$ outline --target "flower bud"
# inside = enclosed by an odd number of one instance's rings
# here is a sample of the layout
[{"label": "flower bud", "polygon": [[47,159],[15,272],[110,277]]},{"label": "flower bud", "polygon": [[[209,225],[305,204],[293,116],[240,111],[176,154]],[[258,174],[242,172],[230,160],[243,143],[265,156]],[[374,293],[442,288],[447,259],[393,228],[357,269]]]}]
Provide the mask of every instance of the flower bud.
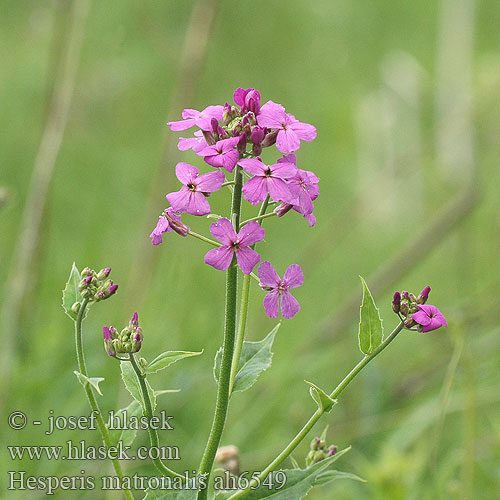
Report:
[{"label": "flower bud", "polygon": [[168,222],[170,227],[178,234],[185,237],[189,234],[190,227],[185,224],[181,222],[180,217],[176,217],[167,209],[164,214]]},{"label": "flower bud", "polygon": [[404,323],[405,328],[410,329],[416,324],[414,320],[410,317],[409,318],[408,317]]},{"label": "flower bud", "polygon": [[338,449],[337,446],[333,445],[331,445],[328,449],[328,456],[334,456],[336,453]]},{"label": "flower bud", "polygon": [[253,144],[260,144],[263,140],[265,136],[265,131],[262,127],[256,126],[252,129],[251,136],[251,140]]},{"label": "flower bud", "polygon": [[81,303],[80,302],[76,302],[72,305],[71,309],[73,313],[77,315],[80,309],[81,305]]},{"label": "flower bud", "polygon": [[400,306],[400,312],[403,316],[407,316],[409,313],[409,304],[407,300],[402,300]]},{"label": "flower bud", "polygon": [[313,439],[310,444],[310,449],[314,451],[318,450],[321,442],[321,439],[317,437]]},{"label": "flower bud", "polygon": [[293,205],[285,203],[282,203],[276,207],[274,211],[278,217],[281,217],[290,211],[293,207]]},{"label": "flower bud", "polygon": [[399,291],[396,291],[394,294],[392,304],[392,306],[394,313],[398,314],[400,312],[401,304],[401,295]]},{"label": "flower bud", "polygon": [[262,146],[264,147],[268,147],[274,145],[276,142],[278,131],[276,130],[266,135],[262,142]]},{"label": "flower bud", "polygon": [[103,280],[107,278],[109,275],[111,271],[111,267],[109,267],[102,269],[97,275],[97,279],[99,280]]},{"label": "flower bud", "polygon": [[403,291],[402,294],[403,299],[408,300],[409,298],[409,292],[407,291]]},{"label": "flower bud", "polygon": [[417,304],[422,305],[420,304],[425,304],[428,299],[431,288],[430,286],[426,286],[421,292],[418,297],[417,300]]}]

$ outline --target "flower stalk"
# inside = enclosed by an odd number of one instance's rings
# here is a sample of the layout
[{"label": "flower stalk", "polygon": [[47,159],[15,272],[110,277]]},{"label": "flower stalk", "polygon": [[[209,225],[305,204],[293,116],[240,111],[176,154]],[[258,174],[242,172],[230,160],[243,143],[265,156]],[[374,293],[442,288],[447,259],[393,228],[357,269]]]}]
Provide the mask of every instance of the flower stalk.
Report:
[{"label": "flower stalk", "polygon": [[[243,498],[257,486],[262,483],[271,472],[273,471],[292,453],[322,416],[325,410],[318,408],[305,425],[276,458],[259,474],[257,479],[250,482],[247,488],[238,491],[229,498],[229,500],[235,500]],[[357,365],[352,369],[329,395],[331,399],[336,399],[356,376],[360,373],[365,366],[388,346],[404,328],[404,323],[400,322],[387,338],[375,349],[369,354],[365,355]]]},{"label": "flower stalk", "polygon": [[[87,378],[88,375],[84,353],[83,346],[82,324],[86,309],[90,300],[86,297],[82,303],[75,322],[75,338],[76,350],[79,372]],[[91,408],[96,415],[96,419],[101,437],[107,451],[113,446],[98,403],[92,390],[88,384],[85,384],[84,389]],[[122,483],[124,475],[120,462],[117,458],[112,458],[111,460],[116,473]],[[123,489],[123,494],[127,500],[135,500],[129,489]]]},{"label": "flower stalk", "polygon": [[[137,376],[139,382],[144,403],[144,413],[149,422],[153,417],[153,410],[146,382],[146,377],[138,365],[133,353],[129,353],[128,362],[129,360]],[[179,478],[185,481],[185,477],[166,466],[159,457],[155,458],[152,458],[154,464],[162,475],[172,478]],[[159,440],[157,430],[150,425],[148,425],[148,432],[152,449],[159,449]]]},{"label": "flower stalk", "polygon": [[[232,262],[226,272],[225,326],[223,348],[215,411],[212,426],[202,459],[198,470],[198,474],[206,474],[207,482],[209,481],[217,450],[219,446],[224,428],[228,410],[230,395],[230,385],[236,330],[237,286],[238,269],[236,263],[236,259],[234,255]],[[235,170],[231,212],[231,221],[235,231],[239,231],[241,206],[242,178],[240,167],[236,166]],[[206,500],[208,493],[208,489],[201,489],[198,494],[198,500]]]}]

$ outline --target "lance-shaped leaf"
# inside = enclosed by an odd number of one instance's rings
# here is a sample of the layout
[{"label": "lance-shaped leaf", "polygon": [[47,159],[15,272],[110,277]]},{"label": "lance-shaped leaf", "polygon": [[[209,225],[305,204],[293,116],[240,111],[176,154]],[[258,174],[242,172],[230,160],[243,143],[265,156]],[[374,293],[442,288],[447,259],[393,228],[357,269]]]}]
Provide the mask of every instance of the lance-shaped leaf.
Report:
[{"label": "lance-shaped leaf", "polygon": [[104,378],[97,378],[99,377],[90,378],[84,375],[77,371],[74,371],[75,374],[82,385],[82,386],[86,387],[87,385],[91,385],[97,392],[98,394],[102,396],[103,395],[98,384],[104,380]]},{"label": "lance-shaped leaf", "polygon": [[69,277],[64,289],[62,293],[62,306],[65,312],[74,322],[77,318],[77,314],[72,310],[72,306],[77,302],[81,303],[83,300],[78,288],[81,279],[80,274],[74,262],[73,263]]},{"label": "lance-shaped leaf", "polygon": [[324,391],[313,383],[308,381],[304,381],[310,386],[310,394],[313,399],[317,404],[320,410],[324,412],[329,413],[333,407],[337,402],[337,401],[333,399]]},{"label": "lance-shaped leaf", "polygon": [[383,331],[382,321],[380,317],[378,308],[376,307],[372,296],[364,279],[360,277],[363,285],[363,299],[360,311],[359,336],[359,344],[361,351],[365,354],[369,354],[382,344]]},{"label": "lance-shaped leaf", "polygon": [[[321,474],[326,472],[329,467],[345,453],[351,448],[347,448],[338,452],[334,456],[325,459],[305,469],[293,469],[277,471],[271,473],[272,476],[267,478],[258,488],[249,491],[245,498],[247,500],[260,500],[268,498],[274,500],[299,500],[305,497],[316,484],[326,484],[321,482]],[[284,474],[286,477],[286,482],[284,479]]]},{"label": "lance-shaped leaf", "polygon": [[[262,372],[268,369],[271,365],[273,354],[271,350],[275,336],[281,325],[280,322],[263,340],[255,342],[245,341],[243,345],[237,372],[234,382],[233,388],[233,392],[241,392],[250,388],[256,381]],[[216,354],[214,369],[214,375],[217,382],[218,382],[222,357],[222,347]]]},{"label": "lance-shaped leaf", "polygon": [[[145,413],[146,408],[142,393],[141,385],[133,368],[130,362],[126,361],[121,361],[120,365],[122,377],[122,379],[127,389],[135,400],[139,402]],[[156,396],[154,391],[147,380],[144,381],[146,385],[153,412],[155,411],[156,405]]]},{"label": "lance-shaped leaf", "polygon": [[349,479],[358,481],[363,482],[367,481],[352,473],[342,471],[334,470],[328,470],[323,472],[317,476],[314,486],[322,486],[330,483],[338,479]]},{"label": "lance-shaped leaf", "polygon": [[198,356],[202,354],[203,350],[199,352],[179,351],[170,351],[164,352],[158,356],[146,366],[145,373],[148,374],[155,373],[166,368],[172,364],[182,359],[189,357]]}]

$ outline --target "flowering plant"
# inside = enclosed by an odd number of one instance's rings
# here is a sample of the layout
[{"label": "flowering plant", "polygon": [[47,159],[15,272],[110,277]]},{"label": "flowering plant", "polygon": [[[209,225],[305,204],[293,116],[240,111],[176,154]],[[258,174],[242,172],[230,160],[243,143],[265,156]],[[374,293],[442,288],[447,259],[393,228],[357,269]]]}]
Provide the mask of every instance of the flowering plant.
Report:
[{"label": "flowering plant", "polygon": [[[256,245],[271,241],[262,223],[269,217],[282,217],[292,210],[302,215],[311,227],[315,225],[314,203],[319,196],[319,179],[313,172],[299,168],[295,153],[304,141],[313,141],[317,130],[311,125],[298,120],[281,105],[269,100],[261,106],[261,96],[257,90],[239,88],[233,93],[234,104],[210,106],[201,111],[184,109],[181,120],[167,123],[174,132],[197,128],[192,137],[180,137],[178,146],[181,151],[192,149],[209,166],[204,174],[196,166],[183,162],[176,164],[176,176],[182,185],[179,190],[165,195],[169,205],[161,214],[150,236],[153,245],[161,245],[165,233],[176,233],[184,237],[191,236],[213,247],[205,254],[205,264],[226,273],[225,321],[222,347],[217,352],[214,371],[218,389],[212,427],[198,468],[192,478],[175,471],[160,458],[154,457],[153,462],[166,486],[158,491],[151,487],[146,492],[147,499],[258,499],[271,496],[285,500],[302,499],[312,487],[343,477],[357,479],[353,474],[331,470],[331,465],[349,449],[338,451],[337,446],[326,444],[326,429],[321,437],[314,438],[303,469],[290,455],[323,415],[330,412],[345,388],[368,363],[388,346],[403,329],[426,333],[448,324],[436,306],[426,305],[431,287],[427,287],[417,296],[406,291],[394,293],[393,308],[398,317],[398,325],[384,338],[381,317],[364,279],[358,338],[363,358],[332,391],[326,391],[308,381],[310,393],[317,406],[316,411],[288,445],[260,472],[254,473],[251,479],[231,490],[217,485],[212,476],[216,457],[222,464],[231,462],[227,469],[235,477],[242,477],[238,469],[237,452],[219,449],[232,394],[248,390],[271,364],[272,345],[281,322],[260,342],[245,341],[250,286],[254,279],[264,293],[263,302],[265,313],[272,318],[293,318],[300,310],[299,302],[291,292],[304,284],[304,275],[299,264],[290,263],[281,278],[269,260],[262,261]],[[147,377],[184,358],[196,356],[202,352],[166,351],[150,362],[136,357],[145,339],[135,312],[128,325],[120,331],[112,326],[103,328],[105,350],[111,358],[119,360],[123,381],[134,399],[127,409],[153,422],[158,392],[153,390]],[[111,297],[119,288],[109,280],[110,267],[97,273],[87,267],[81,274],[74,265],[63,295],[63,306],[74,322],[79,371],[75,373],[82,384],[92,408],[99,416],[99,426],[105,446],[109,449],[122,439],[131,443],[135,435],[113,434],[101,415],[95,393],[101,394],[99,384],[104,379],[88,377],[82,342],[82,323],[90,304]],[[226,216],[212,214],[208,198],[224,188],[232,191],[231,205]],[[215,219],[208,228],[212,238],[193,232],[183,219],[187,214]],[[117,458],[112,460],[125,497],[131,499],[133,494]],[[242,200],[260,208],[255,217],[241,221]],[[266,165],[261,156],[264,149],[273,147],[279,152],[274,162]],[[160,445],[157,430],[150,426],[148,430],[152,448]],[[281,464],[290,457],[292,469],[281,470]],[[238,281],[241,277],[242,281],[238,311]]]}]

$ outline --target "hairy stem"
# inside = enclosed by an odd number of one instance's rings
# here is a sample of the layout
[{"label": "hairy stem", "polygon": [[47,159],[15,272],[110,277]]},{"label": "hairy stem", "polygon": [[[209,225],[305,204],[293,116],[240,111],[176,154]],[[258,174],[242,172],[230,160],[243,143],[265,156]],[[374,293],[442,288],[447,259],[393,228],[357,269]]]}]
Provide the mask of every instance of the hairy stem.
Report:
[{"label": "hairy stem", "polygon": [[[144,413],[149,422],[153,417],[153,410],[146,382],[146,377],[141,370],[138,365],[132,352],[129,355],[129,360],[138,378],[145,406],[144,409]],[[181,475],[172,470],[164,464],[160,458],[154,458],[153,462],[157,469],[164,475],[173,478],[185,478]],[[148,425],[148,431],[150,439],[151,447],[155,449],[159,449],[159,440],[157,430]]]},{"label": "hairy stem", "polygon": [[211,239],[197,233],[190,230],[188,232],[189,235],[194,237],[211,245],[217,247],[221,246],[221,244]]},{"label": "hairy stem", "polygon": [[264,219],[271,217],[276,216],[276,213],[274,212],[269,212],[271,213],[259,214],[258,216],[251,218],[248,219],[241,223],[244,225],[249,222],[254,221],[261,221]]},{"label": "hairy stem", "polygon": [[[79,372],[87,378],[88,375],[83,347],[82,323],[88,303],[88,299],[84,299],[77,316],[75,323],[75,341]],[[96,416],[96,419],[101,436],[107,451],[113,446],[99,406],[90,386],[87,384],[83,386],[91,408]],[[116,473],[122,484],[124,477],[120,462],[117,458],[111,458]],[[127,500],[135,500],[129,489],[122,489],[124,495]]]},{"label": "hairy stem", "polygon": [[[235,256],[226,274],[225,323],[223,349],[217,394],[216,405],[212,426],[206,446],[199,468],[199,474],[206,474],[208,484],[216,454],[224,428],[229,404],[230,384],[235,339],[237,299],[237,284],[238,270]],[[231,221],[236,232],[239,232],[241,205],[242,179],[241,168],[237,165],[235,169],[234,183],[231,212]],[[198,494],[198,500],[206,500],[209,489],[201,489]]]},{"label": "hairy stem", "polygon": [[[236,500],[244,497],[257,486],[289,456],[306,436],[324,413],[319,407],[300,431],[275,459],[260,473],[257,479],[250,482],[247,488],[240,490],[230,497],[230,500]],[[330,398],[334,399],[338,397],[348,385],[366,365],[389,345],[404,327],[404,323],[402,321],[382,343],[379,347],[369,354],[365,355],[361,360],[344,378],[333,391],[330,395]]]}]

